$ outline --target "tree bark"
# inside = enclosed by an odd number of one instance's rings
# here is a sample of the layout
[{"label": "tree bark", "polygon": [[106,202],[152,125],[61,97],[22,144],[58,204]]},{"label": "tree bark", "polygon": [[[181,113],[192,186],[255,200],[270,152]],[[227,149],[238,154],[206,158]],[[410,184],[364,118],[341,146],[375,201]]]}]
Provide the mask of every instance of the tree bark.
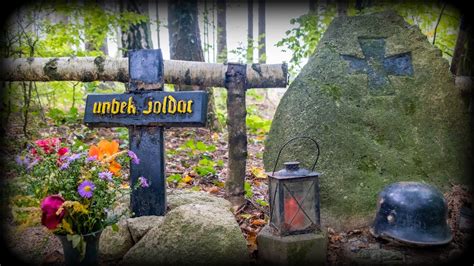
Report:
[{"label": "tree bark", "polygon": [[227,120],[228,132],[228,141],[229,145],[228,152],[228,176],[225,183],[226,197],[234,206],[239,206],[245,203],[244,194],[245,194],[244,185],[246,173],[247,145],[246,122],[246,115],[245,92],[247,88],[246,79],[246,69],[245,65],[237,64],[229,64],[226,74],[227,102],[227,107],[229,115]]},{"label": "tree bark", "polygon": [[217,62],[219,63],[226,62],[227,60],[227,42],[226,19],[226,0],[217,0]]},{"label": "tree bark", "polygon": [[248,14],[248,18],[247,42],[247,63],[252,65],[253,61],[253,50],[254,52],[253,45],[253,38],[254,40],[253,31],[253,0],[247,0]]},{"label": "tree bark", "polygon": [[[149,22],[142,22],[131,26],[127,29],[122,29],[122,39],[121,37],[122,44],[121,46],[123,50],[122,51],[124,57],[126,57],[129,50],[152,49],[153,45],[152,45],[150,25]],[[122,12],[128,11],[148,16],[148,7],[146,1],[142,1],[122,0],[120,3],[120,8]]]},{"label": "tree bark", "polygon": [[451,71],[454,75],[463,76],[474,76],[474,67],[471,66],[474,64],[474,40],[473,27],[471,23],[468,23],[466,16],[463,14],[461,18],[459,31],[450,67]]},{"label": "tree bark", "polygon": [[311,12],[315,12],[317,8],[317,0],[309,0],[309,11]]},{"label": "tree bark", "polygon": [[[112,81],[129,82],[128,62],[128,58],[119,58],[103,57],[75,57],[71,58],[67,57],[57,58],[36,58],[0,59],[0,67],[1,80],[8,81],[81,81],[85,82],[98,81]],[[193,85],[205,87],[225,87],[225,74],[227,70],[227,65],[223,64],[173,60],[164,60],[164,75],[165,83],[170,84]],[[247,79],[246,84],[252,88],[269,88],[286,87],[288,79],[288,72],[286,64],[254,64],[246,66]]]},{"label": "tree bark", "polygon": [[201,43],[199,26],[198,21],[198,15],[197,0],[186,1],[184,0],[178,0],[176,1],[170,1],[168,7],[168,23],[170,47],[170,58],[176,60],[197,61],[204,62],[204,57]]},{"label": "tree bark", "polygon": [[346,0],[336,0],[336,4],[337,16],[347,16],[347,10],[348,6]]},{"label": "tree bark", "polygon": [[[168,9],[168,23],[170,47],[170,58],[180,60],[205,62],[204,55],[201,43],[199,25],[197,0],[178,0],[169,2]],[[191,90],[205,90],[209,93],[208,110],[208,125],[210,129],[220,130],[220,127],[215,110],[215,105],[212,88],[206,88],[198,86],[187,86],[177,85],[174,89],[178,91]]]},{"label": "tree bark", "polygon": [[266,63],[266,39],[265,18],[266,20],[265,11],[265,0],[259,0],[258,11],[258,41],[259,63],[263,64]]}]

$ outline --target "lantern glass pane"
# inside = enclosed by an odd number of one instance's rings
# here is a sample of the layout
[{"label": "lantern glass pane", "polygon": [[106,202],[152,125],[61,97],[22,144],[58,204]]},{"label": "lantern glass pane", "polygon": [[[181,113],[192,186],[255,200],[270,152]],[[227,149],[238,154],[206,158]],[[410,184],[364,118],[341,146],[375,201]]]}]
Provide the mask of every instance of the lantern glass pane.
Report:
[{"label": "lantern glass pane", "polygon": [[283,217],[286,230],[291,231],[298,231],[310,228],[316,221],[316,209],[315,211],[316,202],[314,184],[314,179],[305,179],[289,182],[285,182],[284,197],[284,213]]},{"label": "lantern glass pane", "polygon": [[280,200],[278,188],[279,182],[271,177],[269,184],[270,198],[270,203],[271,213],[270,222],[274,224],[277,228],[279,228],[281,223],[280,215]]}]

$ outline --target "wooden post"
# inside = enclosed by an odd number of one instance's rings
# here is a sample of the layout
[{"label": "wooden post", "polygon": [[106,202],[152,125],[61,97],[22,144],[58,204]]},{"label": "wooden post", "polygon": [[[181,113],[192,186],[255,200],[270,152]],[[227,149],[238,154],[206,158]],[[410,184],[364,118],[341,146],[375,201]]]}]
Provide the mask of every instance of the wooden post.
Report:
[{"label": "wooden post", "polygon": [[[163,127],[133,126],[129,128],[129,147],[140,159],[140,164],[130,164],[130,179],[132,187],[139,181],[139,177],[143,176],[150,180],[150,186],[146,189],[136,190],[132,189],[130,206],[135,216],[158,215],[164,215],[167,209],[166,198],[166,184],[165,171]],[[163,62],[161,50],[140,50],[129,52],[129,62],[130,82],[128,88],[129,93],[140,93],[140,90],[163,90],[164,85],[163,72]]]},{"label": "wooden post", "polygon": [[246,107],[245,98],[247,86],[246,79],[246,65],[238,64],[228,64],[225,80],[225,86],[227,89],[227,105],[228,117],[227,121],[228,131],[228,177],[225,184],[226,194],[226,198],[234,205],[241,205],[245,202],[244,195],[245,194],[244,187],[246,172],[247,146],[246,121]]}]

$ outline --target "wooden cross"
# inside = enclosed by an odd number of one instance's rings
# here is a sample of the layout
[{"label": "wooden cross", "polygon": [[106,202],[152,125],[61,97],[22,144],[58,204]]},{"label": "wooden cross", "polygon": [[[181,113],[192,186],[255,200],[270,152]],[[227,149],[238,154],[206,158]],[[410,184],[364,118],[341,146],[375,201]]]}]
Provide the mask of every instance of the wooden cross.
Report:
[{"label": "wooden cross", "polygon": [[[225,184],[226,196],[235,206],[244,202],[244,185],[246,169],[247,147],[245,95],[248,88],[275,88],[286,87],[288,80],[288,70],[286,64],[221,64],[201,62],[170,60],[164,60],[163,66],[157,63],[154,67],[162,67],[165,83],[172,84],[193,85],[203,87],[225,87],[228,92],[227,102],[228,116],[227,122],[228,130],[228,148],[229,152],[228,165],[228,175]],[[132,64],[129,72],[126,58],[108,58],[99,56],[95,57],[32,58],[0,59],[0,75],[4,81],[75,81],[90,82],[95,80],[127,82],[131,80],[139,81],[138,73],[130,73],[134,70]],[[116,119],[115,121],[107,120],[97,124],[97,126],[111,126],[111,122],[117,123],[113,126],[127,126],[132,125],[132,119],[128,120],[127,124]],[[152,127],[147,127],[139,132],[150,132],[146,136],[156,136],[163,133],[156,128],[154,133]],[[150,76],[157,79],[148,82],[154,86],[162,86],[162,81],[155,83],[158,79],[158,72]],[[158,153],[156,159],[152,161],[152,165],[159,159],[163,167],[163,155]],[[152,71],[152,65],[143,64],[145,71]],[[134,209],[140,204],[132,194]],[[162,136],[153,142],[161,143]],[[136,135],[132,126],[129,130]],[[164,209],[165,199],[163,204],[159,208]],[[204,109],[200,114],[205,116]],[[135,127],[143,126],[135,123]],[[187,123],[196,126],[200,124]],[[157,172],[163,173],[163,169]],[[135,142],[130,140],[131,145]],[[136,98],[138,94],[133,94]]]},{"label": "wooden cross", "polygon": [[188,126],[193,127],[204,126],[206,122],[208,95],[205,91],[182,92],[163,92],[164,81],[163,76],[163,62],[161,50],[137,50],[129,53],[129,66],[130,80],[127,93],[121,94],[91,94],[87,97],[84,120],[87,125],[93,127],[110,127],[123,126],[129,128],[129,149],[137,154],[140,160],[139,164],[130,164],[130,178],[132,186],[138,182],[139,177],[143,176],[150,181],[150,186],[146,188],[132,189],[131,206],[135,216],[162,215],[166,214],[166,189],[164,147],[164,127]]}]

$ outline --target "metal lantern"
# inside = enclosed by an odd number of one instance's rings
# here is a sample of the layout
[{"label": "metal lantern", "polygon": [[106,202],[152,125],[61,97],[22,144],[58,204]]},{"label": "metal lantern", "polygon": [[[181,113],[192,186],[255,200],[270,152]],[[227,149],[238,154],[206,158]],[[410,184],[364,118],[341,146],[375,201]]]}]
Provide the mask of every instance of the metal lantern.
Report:
[{"label": "metal lantern", "polygon": [[[313,139],[308,137],[297,137],[290,140],[283,145],[279,152],[272,172],[269,176],[270,221],[270,225],[276,234],[283,236],[315,232],[320,226],[320,206],[319,183],[319,173],[313,172],[320,154],[319,144]],[[285,146],[297,139],[309,139],[317,146],[317,156],[311,171],[300,167],[298,162],[284,162],[285,168],[277,172],[275,170],[281,153]]]}]

